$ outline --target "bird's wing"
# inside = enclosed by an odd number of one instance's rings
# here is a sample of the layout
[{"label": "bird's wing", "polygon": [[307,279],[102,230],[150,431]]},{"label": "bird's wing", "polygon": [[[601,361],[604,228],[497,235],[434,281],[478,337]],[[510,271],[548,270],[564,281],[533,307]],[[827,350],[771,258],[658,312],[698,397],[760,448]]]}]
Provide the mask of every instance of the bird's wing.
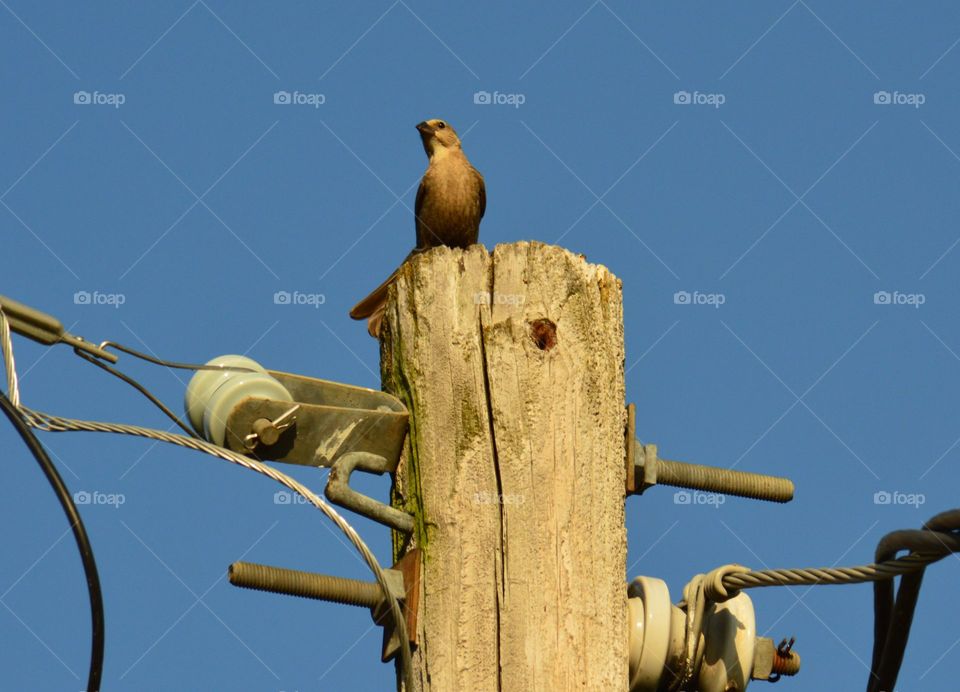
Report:
[{"label": "bird's wing", "polygon": [[414,210],[415,214],[416,238],[416,248],[426,248],[422,232],[422,224],[420,220],[420,214],[426,193],[426,186],[425,184],[426,176],[424,176],[419,185],[415,201],[415,206]]},{"label": "bird's wing", "polygon": [[478,197],[479,199],[479,217],[482,218],[485,212],[486,202],[485,182],[483,176],[475,168],[474,171],[479,181]]}]

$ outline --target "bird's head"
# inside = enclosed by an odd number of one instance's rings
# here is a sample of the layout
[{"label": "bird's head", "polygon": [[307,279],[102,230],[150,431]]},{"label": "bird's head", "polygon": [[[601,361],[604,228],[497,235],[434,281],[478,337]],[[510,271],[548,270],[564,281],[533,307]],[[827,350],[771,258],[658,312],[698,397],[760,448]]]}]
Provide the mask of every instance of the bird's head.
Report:
[{"label": "bird's head", "polygon": [[460,149],[461,143],[454,129],[445,121],[438,119],[431,119],[419,123],[416,127],[420,134],[424,148],[428,157],[432,157],[437,154],[441,154]]}]

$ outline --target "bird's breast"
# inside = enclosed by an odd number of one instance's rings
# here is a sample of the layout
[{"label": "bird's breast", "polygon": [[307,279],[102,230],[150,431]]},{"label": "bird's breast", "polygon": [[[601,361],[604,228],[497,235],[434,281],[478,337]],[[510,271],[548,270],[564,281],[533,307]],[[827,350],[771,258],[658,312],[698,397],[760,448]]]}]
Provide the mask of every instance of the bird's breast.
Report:
[{"label": "bird's breast", "polygon": [[476,243],[478,236],[480,217],[480,178],[464,157],[451,156],[431,162],[423,181],[425,188],[420,208],[417,214],[418,237],[425,247],[440,245],[463,247]]}]

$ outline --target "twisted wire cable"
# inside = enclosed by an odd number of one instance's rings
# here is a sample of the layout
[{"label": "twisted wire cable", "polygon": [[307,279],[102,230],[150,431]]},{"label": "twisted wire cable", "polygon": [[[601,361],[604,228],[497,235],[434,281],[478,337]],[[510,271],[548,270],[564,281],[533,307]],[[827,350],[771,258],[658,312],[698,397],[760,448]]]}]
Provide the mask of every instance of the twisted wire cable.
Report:
[{"label": "twisted wire cable", "polygon": [[398,601],[389,587],[383,569],[367,545],[354,529],[335,509],[300,482],[270,466],[204,440],[130,424],[90,421],[55,416],[23,406],[20,402],[13,350],[8,320],[0,306],[0,345],[5,365],[9,397],[31,427],[50,432],[85,431],[128,435],[161,441],[202,452],[264,475],[303,497],[334,523],[346,536],[358,551],[372,572],[386,599],[395,624],[400,642],[400,656],[405,686],[413,690],[412,658],[405,620]]},{"label": "twisted wire cable", "polygon": [[928,565],[940,560],[952,551],[946,550],[939,552],[916,553],[884,562],[858,566],[833,568],[765,569],[723,576],[722,582],[725,587],[734,590],[775,586],[828,585],[853,584],[885,580],[922,570]]},{"label": "twisted wire cable", "polygon": [[[894,689],[902,663],[925,568],[951,554],[960,553],[960,508],[938,514],[926,523],[921,530],[902,530],[889,533],[878,544],[874,564],[836,568],[777,569],[752,571],[744,568],[726,573],[728,569],[738,569],[734,564],[719,568],[707,575],[709,598],[719,602],[735,595],[739,589],[778,586],[849,584],[874,582],[874,638],[873,657],[867,687],[868,692]],[[895,598],[893,579],[899,576],[901,581]],[[900,551],[910,551],[904,557],[896,557]]]}]

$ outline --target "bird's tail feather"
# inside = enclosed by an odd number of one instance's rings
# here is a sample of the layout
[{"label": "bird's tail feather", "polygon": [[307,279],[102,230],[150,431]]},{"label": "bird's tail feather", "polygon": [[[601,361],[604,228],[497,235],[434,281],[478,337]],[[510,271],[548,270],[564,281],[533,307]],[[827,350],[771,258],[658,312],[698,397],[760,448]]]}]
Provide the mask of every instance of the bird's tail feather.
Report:
[{"label": "bird's tail feather", "polygon": [[[373,337],[378,338],[385,310],[387,296],[390,285],[394,282],[399,272],[399,267],[382,283],[367,296],[355,305],[350,312],[350,317],[356,320],[367,319],[368,323],[368,331]],[[415,249],[404,259],[404,263],[414,255],[423,250]]]},{"label": "bird's tail feather", "polygon": [[396,279],[399,269],[393,272],[389,277],[369,294],[354,306],[349,313],[351,318],[358,320],[370,317],[385,303],[390,284]]}]

